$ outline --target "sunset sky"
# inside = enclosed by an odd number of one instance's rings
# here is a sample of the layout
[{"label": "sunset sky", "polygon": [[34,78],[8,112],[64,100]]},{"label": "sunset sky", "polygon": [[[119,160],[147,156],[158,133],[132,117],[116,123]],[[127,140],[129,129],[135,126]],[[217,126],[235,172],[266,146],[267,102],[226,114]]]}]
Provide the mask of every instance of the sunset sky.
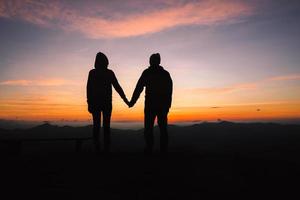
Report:
[{"label": "sunset sky", "polygon": [[[300,120],[300,1],[296,0],[243,0],[208,0],[204,1],[190,0],[153,0],[149,1],[135,0],[87,1],[25,0],[0,0],[0,119],[21,120],[88,121],[91,117],[87,111],[86,96],[86,83],[89,70],[93,68],[96,53],[100,51],[106,54],[110,61],[109,68],[114,71],[128,98],[130,99],[136,83],[143,70],[148,67],[149,56],[158,51],[161,55],[161,65],[170,72],[174,85],[173,102],[169,117],[171,122],[214,121],[218,119],[236,121],[287,121]],[[143,111],[144,95],[142,94],[135,107],[129,109],[114,91],[113,98],[113,114],[112,118],[114,122],[143,121]]]}]

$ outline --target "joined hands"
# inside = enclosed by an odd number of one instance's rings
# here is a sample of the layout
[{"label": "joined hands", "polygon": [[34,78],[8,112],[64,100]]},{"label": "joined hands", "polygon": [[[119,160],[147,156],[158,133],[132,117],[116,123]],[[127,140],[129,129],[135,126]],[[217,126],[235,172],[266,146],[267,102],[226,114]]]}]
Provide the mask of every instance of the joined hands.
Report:
[{"label": "joined hands", "polygon": [[126,99],[125,97],[124,101],[128,106],[130,108],[134,106],[134,103],[132,101],[128,101],[127,97]]},{"label": "joined hands", "polygon": [[130,100],[129,104],[127,104],[129,108],[130,108],[134,106],[134,103],[131,101]]}]

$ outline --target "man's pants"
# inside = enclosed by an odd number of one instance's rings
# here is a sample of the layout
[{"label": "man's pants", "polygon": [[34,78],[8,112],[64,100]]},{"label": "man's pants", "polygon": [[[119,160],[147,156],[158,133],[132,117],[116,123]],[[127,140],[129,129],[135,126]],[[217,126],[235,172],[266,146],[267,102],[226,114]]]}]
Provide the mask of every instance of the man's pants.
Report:
[{"label": "man's pants", "polygon": [[168,144],[168,133],[167,129],[168,121],[167,115],[168,117],[168,109],[153,109],[145,108],[144,113],[144,134],[146,145],[145,151],[148,152],[152,152],[153,147],[154,143],[154,139],[153,130],[155,119],[157,116],[157,120],[160,131],[160,151],[163,152],[167,152]]}]

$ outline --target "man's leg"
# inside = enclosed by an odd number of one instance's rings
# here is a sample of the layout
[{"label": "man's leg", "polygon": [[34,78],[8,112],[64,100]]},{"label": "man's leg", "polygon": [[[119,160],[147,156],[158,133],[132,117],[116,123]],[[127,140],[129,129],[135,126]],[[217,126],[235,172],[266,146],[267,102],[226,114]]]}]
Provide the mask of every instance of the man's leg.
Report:
[{"label": "man's leg", "polygon": [[105,152],[109,152],[110,150],[111,139],[110,128],[111,114],[112,110],[111,109],[107,109],[109,110],[106,110],[102,112],[103,114],[103,122],[104,138],[104,150]]},{"label": "man's leg", "polygon": [[98,154],[100,151],[100,129],[101,113],[99,112],[95,112],[91,115],[93,115],[93,137],[95,148],[95,150]]},{"label": "man's leg", "polygon": [[160,152],[162,153],[166,153],[168,149],[168,129],[167,131],[168,120],[167,115],[168,117],[168,111],[163,110],[158,113],[158,123],[160,130]]},{"label": "man's leg", "polygon": [[154,141],[153,130],[155,117],[155,113],[154,112],[149,110],[150,109],[145,109],[144,116],[144,136],[146,144],[145,151],[146,154],[151,154],[153,149]]}]

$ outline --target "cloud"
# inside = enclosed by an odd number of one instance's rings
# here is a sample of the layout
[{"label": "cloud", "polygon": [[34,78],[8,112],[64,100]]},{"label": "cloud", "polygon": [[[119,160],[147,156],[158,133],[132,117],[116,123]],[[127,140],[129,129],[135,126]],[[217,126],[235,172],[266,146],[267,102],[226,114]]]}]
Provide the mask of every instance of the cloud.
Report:
[{"label": "cloud", "polygon": [[192,92],[200,93],[213,94],[217,93],[218,94],[223,93],[227,93],[236,91],[243,90],[255,89],[257,87],[257,83],[246,83],[244,84],[239,84],[230,86],[222,87],[203,88],[198,88],[192,89]]},{"label": "cloud", "polygon": [[300,74],[290,74],[292,75],[279,76],[273,77],[267,80],[272,81],[281,81],[296,80],[300,80]]},{"label": "cloud", "polygon": [[[164,3],[164,1],[154,1],[153,5],[149,6],[149,2],[145,1],[146,7],[142,7],[140,1],[131,1],[131,8],[121,9],[117,10],[102,3],[94,4],[87,4],[79,6],[74,3],[69,5],[67,2],[59,1],[45,1],[23,0],[16,0],[8,1],[0,0],[0,16],[10,18],[16,18],[38,25],[45,27],[59,28],[68,31],[76,31],[81,33],[90,38],[112,38],[138,36],[162,31],[169,28],[187,25],[214,25],[220,23],[230,23],[241,17],[253,13],[252,7],[242,1],[224,1],[220,0],[194,1],[183,3],[179,1],[167,1],[170,3]],[[134,6],[136,3],[136,9]]]},{"label": "cloud", "polygon": [[249,90],[255,89],[261,85],[261,84],[266,83],[281,81],[300,80],[300,74],[288,74],[290,75],[276,76],[260,80],[255,82],[238,84],[224,87],[216,87],[200,88],[188,89],[188,91],[199,93],[210,94],[218,94],[234,92],[236,91]]},{"label": "cloud", "polygon": [[214,109],[218,109],[223,107],[214,106],[209,108]]},{"label": "cloud", "polygon": [[0,85],[13,86],[54,86],[71,85],[77,85],[75,82],[67,80],[61,79],[45,79],[43,80],[8,80],[0,82]]}]

